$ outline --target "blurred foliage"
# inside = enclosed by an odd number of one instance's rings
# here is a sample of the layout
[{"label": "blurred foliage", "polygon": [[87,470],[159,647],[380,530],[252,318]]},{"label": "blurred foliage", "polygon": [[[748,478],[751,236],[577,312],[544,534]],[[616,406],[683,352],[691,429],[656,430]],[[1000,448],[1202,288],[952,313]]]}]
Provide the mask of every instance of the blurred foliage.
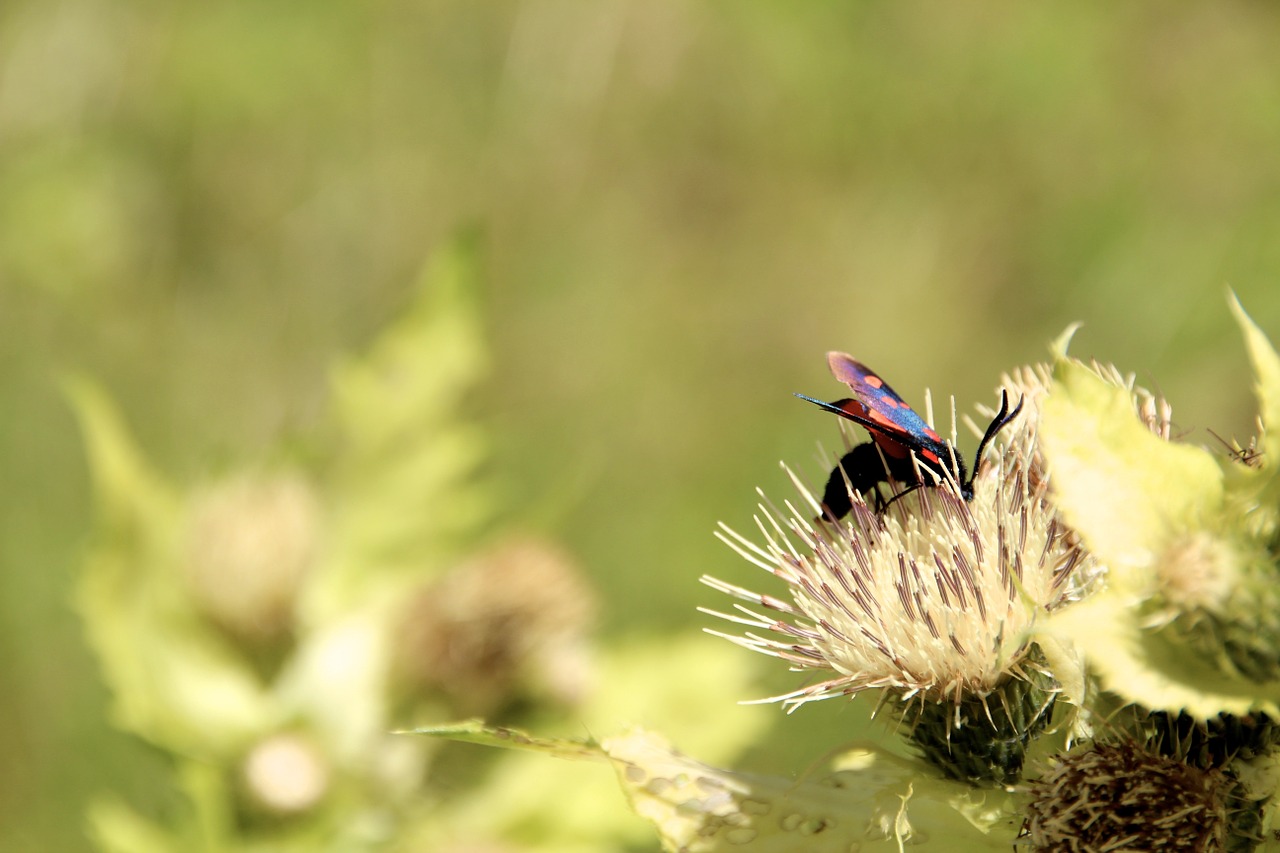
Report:
[{"label": "blurred foliage", "polygon": [[[1280,328],[1280,192],[1279,8],[1249,1],[1207,5],[813,4],[642,2],[227,2],[203,6],[106,0],[10,1],[0,8],[0,459],[7,487],[0,494],[0,656],[8,686],[0,717],[0,821],[11,849],[86,849],[82,813],[91,793],[110,788],[155,811],[165,806],[156,758],[106,728],[107,699],[68,603],[88,528],[89,488],[78,433],[54,380],[66,368],[92,375],[111,391],[156,467],[187,483],[275,454],[328,412],[328,370],[406,308],[421,260],[464,223],[479,226],[494,369],[490,383],[462,404],[494,428],[495,517],[554,535],[584,562],[604,596],[603,634],[695,630],[700,573],[737,564],[709,535],[718,517],[740,525],[750,514],[753,485],[781,483],[773,460],[804,458],[831,426],[788,396],[830,388],[820,354],[844,348],[883,371],[913,403],[924,385],[967,404],[988,398],[1001,368],[1043,356],[1043,343],[1073,319],[1087,323],[1073,349],[1131,366],[1173,401],[1179,431],[1251,435],[1252,405],[1245,394],[1240,346],[1219,304],[1229,283],[1263,328]],[[791,768],[849,734],[850,718],[831,703],[755,757],[763,769]],[[729,703],[795,686],[784,674],[744,696],[736,685],[690,716],[770,715]]]},{"label": "blurred foliage", "polygon": [[[608,729],[620,714],[639,714],[678,732],[688,727],[685,709],[708,707],[730,684],[745,691],[753,668],[723,650],[682,639],[590,647],[597,599],[570,556],[535,537],[476,531],[488,517],[475,469],[484,447],[476,428],[450,414],[484,363],[474,307],[474,242],[443,247],[428,267],[416,302],[361,357],[346,359],[334,375],[333,412],[305,455],[291,453],[193,488],[177,486],[151,467],[108,397],[87,379],[65,383],[83,428],[94,485],[95,526],[75,599],[111,697],[111,721],[159,749],[171,767],[155,781],[178,796],[178,806],[147,815],[117,794],[95,796],[89,810],[89,831],[101,850],[138,853],[198,850],[465,850],[486,845],[529,851],[602,850],[645,838],[617,795],[586,776],[530,779],[522,757],[452,763],[440,744],[392,733],[409,722],[447,722],[473,713],[504,721],[545,721],[559,716]],[[760,727],[758,717],[723,726],[702,741],[721,756],[734,756]]]}]

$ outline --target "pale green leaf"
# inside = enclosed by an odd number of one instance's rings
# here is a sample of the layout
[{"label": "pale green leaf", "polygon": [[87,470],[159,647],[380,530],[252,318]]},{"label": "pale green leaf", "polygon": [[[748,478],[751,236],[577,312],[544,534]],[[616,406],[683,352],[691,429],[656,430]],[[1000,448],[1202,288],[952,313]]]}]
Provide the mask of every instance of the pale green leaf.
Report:
[{"label": "pale green leaf", "polygon": [[[532,853],[564,853],[637,848],[652,834],[632,812],[603,767],[594,770],[572,762],[586,761],[603,764],[609,760],[598,744],[588,738],[540,738],[518,730],[487,727],[476,721],[421,729],[415,732],[469,743],[515,750],[497,762],[483,784],[452,803],[447,811],[436,814],[426,848],[513,847]],[[570,759],[566,761],[552,761],[548,758]]]},{"label": "pale green leaf", "polygon": [[1255,378],[1255,391],[1258,401],[1260,416],[1266,430],[1263,460],[1264,467],[1276,467],[1280,457],[1280,358],[1266,335],[1248,315],[1235,295],[1231,294],[1229,303],[1244,335]]},{"label": "pale green leaf", "polygon": [[232,793],[229,789],[229,780],[223,768],[207,762],[183,760],[179,765],[179,781],[191,808],[191,818],[188,830],[191,837],[187,848],[211,851],[229,851],[234,849],[236,832]]},{"label": "pale green leaf", "polygon": [[591,740],[538,738],[509,729],[487,729],[474,723],[417,731],[477,743],[540,752],[550,756],[578,759],[607,759],[614,766],[621,785],[635,812],[654,825],[667,848],[699,853],[730,850],[751,853],[875,851],[899,851],[903,845],[936,843],[958,853],[1009,849],[1017,832],[1017,798],[1004,792],[978,790],[935,777],[922,765],[870,747],[845,755],[840,770],[824,776],[796,779],[727,771],[690,759],[671,749],[661,737],[639,730],[597,744]]},{"label": "pale green leaf", "polygon": [[1048,622],[1048,630],[1074,644],[1087,658],[1102,687],[1131,702],[1153,710],[1184,711],[1203,721],[1222,713],[1241,715],[1253,712],[1280,713],[1280,684],[1260,684],[1242,677],[1234,677],[1190,650],[1166,629],[1162,631],[1142,626],[1142,599],[1116,589],[1109,589],[1055,613]]},{"label": "pale green leaf", "polygon": [[[598,684],[574,718],[572,731],[617,731],[640,721],[698,745],[699,752],[717,761],[734,759],[782,714],[779,708],[736,705],[758,682],[759,663],[701,635],[672,638],[635,639],[603,649],[595,666]],[[601,785],[597,773],[546,761],[545,756],[602,761],[607,759],[594,740],[536,737],[516,730],[489,728],[474,722],[418,731],[465,742],[518,749],[532,754],[504,760],[482,787],[457,803],[443,819],[451,838],[486,838],[519,843],[522,849],[558,851],[578,849],[597,850],[626,841],[639,844],[650,832],[635,816],[612,784]]]},{"label": "pale green leaf", "polygon": [[1280,790],[1280,755],[1272,751],[1248,759],[1238,758],[1233,763],[1232,772],[1242,786],[1244,796],[1250,800],[1263,800],[1275,797]]},{"label": "pale green leaf", "polygon": [[655,826],[668,848],[697,853],[732,850],[741,853],[844,853],[848,851],[899,851],[906,845],[961,852],[1009,850],[1017,833],[1014,796],[998,791],[981,791],[934,777],[919,765],[873,748],[860,750],[856,760],[830,775],[793,779],[721,770],[683,756],[652,734],[639,731],[604,741],[603,748],[615,764],[621,783],[636,811]]},{"label": "pale green leaf", "polygon": [[1105,381],[1081,363],[1063,358],[1056,366],[1054,384],[1044,406],[1040,437],[1059,508],[1070,525],[1079,531],[1090,549],[1113,571],[1113,582],[1134,580],[1128,576],[1114,577],[1115,572],[1148,567],[1172,533],[1206,524],[1222,504],[1222,470],[1211,455],[1199,448],[1168,442],[1154,435],[1136,416],[1130,391]]},{"label": "pale green leaf", "polygon": [[1056,359],[1065,359],[1071,342],[1076,332],[1084,325],[1080,322],[1076,322],[1071,324],[1056,338],[1050,343],[1050,350]]},{"label": "pale green leaf", "polygon": [[470,530],[481,516],[485,501],[472,480],[485,445],[477,429],[457,419],[460,402],[486,368],[487,356],[476,305],[478,282],[474,241],[460,240],[436,252],[419,282],[414,304],[374,342],[366,354],[336,366],[332,376],[333,408],[340,444],[333,486],[334,513],[328,562],[304,605],[304,622],[313,626],[357,606],[369,597],[393,597],[439,564],[461,533]]},{"label": "pale green leaf", "polygon": [[189,848],[165,830],[147,820],[117,799],[113,797],[96,800],[90,804],[88,811],[89,833],[96,847],[104,853],[183,853]]},{"label": "pale green leaf", "polygon": [[432,736],[460,742],[509,749],[524,750],[562,759],[602,761],[607,760],[599,744],[590,738],[558,738],[534,736],[517,729],[502,727],[487,726],[480,719],[455,723],[415,728],[400,733]]},{"label": "pale green leaf", "polygon": [[1087,697],[1087,672],[1084,659],[1077,645],[1060,637],[1043,631],[1034,638],[1061,693],[1062,698],[1075,707],[1083,707]]},{"label": "pale green leaf", "polygon": [[368,758],[385,734],[387,713],[387,685],[389,662],[389,627],[385,615],[372,608],[333,621],[308,633],[278,680],[274,695],[283,711],[292,718],[308,720],[338,760],[358,765],[362,756]]},{"label": "pale green leaf", "polygon": [[269,713],[264,694],[250,668],[197,612],[183,587],[178,542],[183,521],[171,491],[141,458],[110,400],[88,382],[68,382],[68,390],[82,423],[95,489],[97,520],[93,542],[86,556],[75,597],[91,644],[99,659],[112,694],[114,716],[119,725],[159,745],[188,755],[215,756],[234,750],[266,724]]},{"label": "pale green leaf", "polygon": [[1280,826],[1280,756],[1273,751],[1248,759],[1239,758],[1232,763],[1232,773],[1240,782],[1246,800],[1262,801],[1262,822],[1261,833],[1265,840],[1258,850],[1280,850],[1280,835],[1276,834]]},{"label": "pale green leaf", "polygon": [[456,842],[452,845],[433,845],[424,849],[450,847],[454,849],[493,848],[518,850],[522,853],[586,853],[652,849],[653,830],[630,809],[606,766],[593,767],[578,763],[560,762],[529,753],[509,753],[495,766],[493,775],[447,813],[437,815],[437,823]]},{"label": "pale green leaf", "polygon": [[63,380],[63,388],[79,417],[92,477],[93,494],[98,538],[109,538],[116,547],[148,551],[162,547],[165,539],[172,534],[178,510],[178,502],[170,487],[151,468],[134,444],[114,404],[96,384],[82,377],[69,377]]},{"label": "pale green leaf", "polygon": [[[592,693],[579,715],[586,730],[614,731],[641,722],[682,740],[697,741],[700,754],[710,755],[713,760],[729,760],[754,743],[757,736],[767,729],[781,712],[778,707],[734,704],[747,696],[758,676],[759,665],[750,657],[735,653],[736,648],[695,635],[673,639],[634,640],[602,650],[598,664],[600,688]],[[512,730],[487,727],[479,720],[466,723],[420,729],[414,732],[494,746],[515,747],[553,753],[563,757],[583,757],[597,748],[593,742],[531,737]],[[706,726],[709,715],[715,715],[716,726]],[[560,752],[567,748],[573,755]]]}]

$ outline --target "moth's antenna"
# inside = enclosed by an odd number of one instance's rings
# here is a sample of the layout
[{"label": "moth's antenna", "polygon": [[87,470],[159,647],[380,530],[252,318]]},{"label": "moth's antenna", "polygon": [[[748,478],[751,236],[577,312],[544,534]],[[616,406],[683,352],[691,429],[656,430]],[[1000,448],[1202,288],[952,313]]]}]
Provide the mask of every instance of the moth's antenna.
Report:
[{"label": "moth's antenna", "polygon": [[1007,390],[1001,389],[1001,405],[999,410],[988,426],[980,443],[974,460],[973,469],[967,486],[971,489],[980,467],[985,449],[999,432],[1019,415],[1025,402],[1025,396],[1021,397],[1018,404],[1013,410],[1009,411]]}]

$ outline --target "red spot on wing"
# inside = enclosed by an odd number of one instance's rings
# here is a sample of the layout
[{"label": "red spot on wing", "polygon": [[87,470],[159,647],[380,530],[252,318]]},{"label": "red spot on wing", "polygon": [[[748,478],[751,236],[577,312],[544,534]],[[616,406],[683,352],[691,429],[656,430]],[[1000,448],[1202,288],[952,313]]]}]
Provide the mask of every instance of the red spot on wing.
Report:
[{"label": "red spot on wing", "polygon": [[873,414],[861,401],[854,399],[847,399],[838,402],[836,405],[843,411],[859,418],[869,419],[873,418]]},{"label": "red spot on wing", "polygon": [[868,419],[878,424],[882,425],[888,430],[894,432],[902,432],[901,427],[886,414],[884,412],[874,409],[869,409],[867,415]]},{"label": "red spot on wing", "polygon": [[942,465],[941,455],[946,443],[882,378],[865,365],[845,353],[832,351],[828,353],[828,364],[833,375],[852,390],[855,397],[837,402],[841,410],[860,422],[867,428],[875,442],[886,455],[898,458],[905,457],[914,449],[925,462]]}]

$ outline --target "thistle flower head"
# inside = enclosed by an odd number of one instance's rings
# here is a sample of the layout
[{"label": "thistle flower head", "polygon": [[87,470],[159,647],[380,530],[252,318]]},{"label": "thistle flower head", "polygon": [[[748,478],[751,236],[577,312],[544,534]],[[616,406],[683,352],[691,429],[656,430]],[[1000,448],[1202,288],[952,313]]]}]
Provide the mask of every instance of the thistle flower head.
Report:
[{"label": "thistle flower head", "polygon": [[719,536],[744,557],[789,584],[790,600],[757,593],[708,577],[704,583],[752,605],[737,604],[734,613],[707,612],[749,629],[740,635],[721,635],[749,649],[781,658],[797,669],[825,675],[819,682],[774,698],[793,708],[806,702],[883,686],[931,701],[990,693],[1008,674],[1019,675],[1030,648],[1029,630],[1041,612],[1059,607],[1079,594],[1073,576],[1085,555],[1057,518],[1047,498],[1048,479],[1036,463],[1037,400],[1032,399],[1021,417],[1007,429],[975,478],[973,500],[965,502],[954,482],[914,490],[879,515],[856,494],[852,511],[843,523],[809,521],[819,509],[814,494],[792,473],[802,505],[766,506],[756,520],[764,541],[760,545],[725,527]]}]

